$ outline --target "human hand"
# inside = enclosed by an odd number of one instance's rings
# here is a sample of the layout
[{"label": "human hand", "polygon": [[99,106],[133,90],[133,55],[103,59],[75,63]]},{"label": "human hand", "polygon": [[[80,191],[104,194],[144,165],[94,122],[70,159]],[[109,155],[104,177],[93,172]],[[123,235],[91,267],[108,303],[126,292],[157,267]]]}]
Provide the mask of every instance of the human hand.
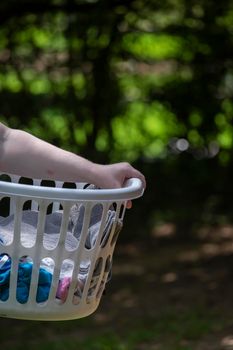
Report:
[{"label": "human hand", "polygon": [[[95,171],[96,175],[94,181],[97,186],[101,188],[121,188],[126,180],[134,177],[139,178],[142,182],[144,190],[146,187],[146,182],[145,178],[143,174],[128,163],[122,162],[123,163],[118,163],[107,165],[103,165],[95,164]],[[132,202],[128,200],[127,204],[127,208],[132,208]]]}]

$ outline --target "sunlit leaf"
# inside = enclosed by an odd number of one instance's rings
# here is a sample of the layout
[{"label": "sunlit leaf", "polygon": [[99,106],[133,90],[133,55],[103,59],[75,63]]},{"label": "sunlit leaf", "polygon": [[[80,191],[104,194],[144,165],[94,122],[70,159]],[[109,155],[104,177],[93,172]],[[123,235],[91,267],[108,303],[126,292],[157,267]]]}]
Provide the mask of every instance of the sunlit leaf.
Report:
[{"label": "sunlit leaf", "polygon": [[126,34],[123,41],[123,45],[126,50],[138,57],[142,59],[165,59],[172,58],[180,56],[183,51],[184,42],[181,37],[165,35],[166,34],[140,33]]}]

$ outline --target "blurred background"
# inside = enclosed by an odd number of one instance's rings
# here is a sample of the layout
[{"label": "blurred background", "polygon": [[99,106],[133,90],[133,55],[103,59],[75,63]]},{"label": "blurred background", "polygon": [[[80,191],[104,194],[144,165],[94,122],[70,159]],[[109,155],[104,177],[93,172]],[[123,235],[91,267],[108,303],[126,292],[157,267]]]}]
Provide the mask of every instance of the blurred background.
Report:
[{"label": "blurred background", "polygon": [[112,280],[97,312],[83,320],[53,323],[30,322],[1,319],[2,335],[1,344],[7,349],[58,349],[129,350],[139,349],[186,350],[233,349],[233,281],[233,212],[232,208],[233,140],[233,2],[229,0],[218,2],[207,0],[127,0],[39,0],[9,0],[0,2],[0,120],[13,128],[21,128],[49,142],[100,163],[127,161],[143,172],[147,179],[147,189],[143,198],[135,201],[131,210],[127,212],[125,223],[115,254]]}]

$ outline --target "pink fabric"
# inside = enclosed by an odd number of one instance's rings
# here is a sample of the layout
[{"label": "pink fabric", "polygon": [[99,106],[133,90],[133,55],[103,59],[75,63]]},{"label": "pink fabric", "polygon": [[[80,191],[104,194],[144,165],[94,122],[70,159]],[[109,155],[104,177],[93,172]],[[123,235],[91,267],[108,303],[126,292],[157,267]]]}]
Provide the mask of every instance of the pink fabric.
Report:
[{"label": "pink fabric", "polygon": [[67,297],[69,288],[71,281],[71,277],[65,277],[59,281],[59,283],[56,296],[59,299],[63,302],[65,302]]}]

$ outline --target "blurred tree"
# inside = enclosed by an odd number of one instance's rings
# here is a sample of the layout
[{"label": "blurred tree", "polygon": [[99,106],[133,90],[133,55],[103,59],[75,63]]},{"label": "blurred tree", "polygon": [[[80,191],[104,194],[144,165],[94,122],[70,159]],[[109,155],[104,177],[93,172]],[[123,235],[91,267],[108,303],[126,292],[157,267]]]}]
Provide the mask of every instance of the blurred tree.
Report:
[{"label": "blurred tree", "polygon": [[[207,212],[207,208],[217,207],[217,201],[203,201],[207,193],[226,193],[225,183],[230,183],[232,173],[233,119],[233,2],[229,0],[214,3],[208,0],[146,0],[112,0],[33,0],[0,2],[0,118],[11,126],[23,128],[53,143],[81,154],[99,162],[116,161],[124,159],[137,162],[150,176],[149,182],[152,190],[148,196],[148,205],[144,207],[144,215],[149,214],[155,204],[155,195],[165,216],[185,222],[191,221],[185,212],[190,205],[188,198],[174,215],[166,210],[168,196],[172,206],[176,208],[177,198],[191,195],[192,201],[204,204],[197,210],[191,209],[194,221],[200,219],[200,211]],[[153,189],[155,176],[157,181],[171,181]],[[166,157],[166,162],[159,163]],[[210,178],[209,173],[216,175]]]},{"label": "blurred tree", "polygon": [[130,160],[143,156],[152,158],[165,155],[168,142],[172,137],[185,138],[188,142],[188,149],[198,157],[217,155],[219,147],[224,152],[220,153],[222,161],[230,159],[233,140],[232,114],[233,74],[232,51],[232,1],[226,0],[214,5],[208,1],[142,1],[138,0],[125,2],[59,0],[41,1],[12,1],[0,3],[0,18],[1,22],[0,35],[0,87],[1,115],[10,125],[27,128],[50,141],[99,159],[120,160],[122,152]]}]

